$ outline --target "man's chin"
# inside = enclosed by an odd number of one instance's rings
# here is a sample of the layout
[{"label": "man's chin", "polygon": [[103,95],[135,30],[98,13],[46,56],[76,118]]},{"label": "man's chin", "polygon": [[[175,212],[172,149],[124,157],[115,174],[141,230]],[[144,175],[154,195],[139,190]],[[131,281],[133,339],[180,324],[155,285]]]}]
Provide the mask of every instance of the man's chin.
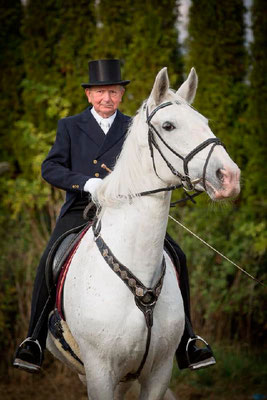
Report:
[{"label": "man's chin", "polygon": [[101,115],[101,113],[103,117],[109,117],[114,114],[115,110],[113,107],[101,107],[101,108],[98,113]]}]

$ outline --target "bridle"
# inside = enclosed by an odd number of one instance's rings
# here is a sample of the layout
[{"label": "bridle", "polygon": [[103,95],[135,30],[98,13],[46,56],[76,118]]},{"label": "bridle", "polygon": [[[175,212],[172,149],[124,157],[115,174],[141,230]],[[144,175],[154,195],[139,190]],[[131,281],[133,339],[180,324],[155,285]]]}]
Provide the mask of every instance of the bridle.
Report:
[{"label": "bridle", "polygon": [[[185,190],[186,197],[171,203],[170,206],[172,207],[179,203],[190,200],[195,204],[194,197],[195,197],[204,192],[195,189],[195,185],[201,181],[203,182],[203,187],[207,192],[206,179],[206,173],[208,164],[211,156],[216,145],[222,145],[225,149],[225,146],[221,140],[217,138],[209,138],[197,146],[185,157],[184,157],[171,148],[169,144],[165,141],[151,122],[154,115],[161,109],[174,104],[181,104],[177,101],[173,102],[169,101],[163,103],[158,106],[149,114],[147,104],[145,104],[143,109],[146,110],[146,122],[148,125],[148,143],[155,173],[162,182],[163,180],[158,174],[156,168],[154,156],[154,147],[158,151],[168,167],[174,175],[180,178],[181,184],[166,186],[162,188],[148,190],[137,193],[134,195],[119,195],[120,198],[126,198],[131,199],[140,196],[140,197],[158,193],[161,192],[172,191],[181,188]],[[213,144],[204,163],[202,178],[198,178],[192,181],[189,175],[188,165],[194,156],[212,143]],[[155,134],[159,138],[162,143],[174,154],[183,161],[184,174],[182,174],[174,168],[174,167],[166,158],[160,148],[155,138]],[[111,171],[104,163],[100,166],[110,173]],[[192,190],[196,191],[192,195],[187,192]]]},{"label": "bridle", "polygon": [[[173,174],[181,179],[181,186],[186,190],[192,190],[195,188],[195,184],[202,180],[204,189],[206,190],[206,173],[208,164],[211,156],[216,145],[226,146],[217,138],[210,138],[206,140],[197,146],[185,157],[184,157],[171,148],[169,144],[165,141],[155,127],[151,122],[154,115],[161,109],[169,106],[175,104],[181,104],[177,101],[173,102],[169,101],[161,104],[157,107],[149,114],[148,108],[146,105],[146,121],[149,127],[148,132],[148,142],[151,156],[153,164],[153,168],[157,176],[161,179],[158,174],[156,168],[154,156],[154,148],[157,150]],[[188,164],[193,158],[193,157],[205,148],[211,144],[213,144],[209,152],[203,167],[203,171],[202,178],[197,180],[191,181],[189,174]],[[157,136],[164,145],[174,154],[183,161],[183,166],[184,174],[182,174],[178,171],[175,168],[165,157],[156,140],[155,136]]]}]

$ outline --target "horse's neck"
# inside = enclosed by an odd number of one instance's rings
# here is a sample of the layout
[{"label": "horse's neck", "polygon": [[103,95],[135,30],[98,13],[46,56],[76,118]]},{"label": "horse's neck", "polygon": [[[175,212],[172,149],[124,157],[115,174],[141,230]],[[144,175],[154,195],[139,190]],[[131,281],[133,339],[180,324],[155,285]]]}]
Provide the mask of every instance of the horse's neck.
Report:
[{"label": "horse's neck", "polygon": [[130,204],[122,204],[117,208],[106,208],[101,219],[102,223],[101,235],[117,259],[131,270],[145,285],[149,286],[155,283],[161,272],[161,265],[163,254],[163,247],[167,224],[170,199],[170,194],[166,193],[163,195],[156,195],[145,198],[137,198]]}]

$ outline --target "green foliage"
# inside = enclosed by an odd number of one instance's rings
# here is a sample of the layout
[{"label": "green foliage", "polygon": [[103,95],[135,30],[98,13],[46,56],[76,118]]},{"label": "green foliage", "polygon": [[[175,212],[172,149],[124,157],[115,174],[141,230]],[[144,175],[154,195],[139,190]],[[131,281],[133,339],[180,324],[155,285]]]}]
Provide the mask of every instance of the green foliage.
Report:
[{"label": "green foliage", "polygon": [[0,177],[3,189],[3,206],[11,208],[13,218],[16,218],[25,208],[29,210],[40,210],[48,203],[53,191],[41,178],[40,170],[41,164],[48,152],[54,140],[56,132],[56,122],[59,117],[64,117],[69,113],[70,103],[67,99],[60,97],[59,89],[40,84],[34,86],[31,81],[25,81],[23,85],[25,89],[35,93],[36,103],[46,111],[42,114],[42,118],[47,121],[47,127],[53,124],[55,129],[47,130],[42,130],[26,117],[19,120],[14,123],[12,138],[13,138],[13,153],[16,163],[15,180],[13,173],[8,180],[7,177]]},{"label": "green foliage", "polygon": [[[263,62],[252,66],[257,68],[257,73],[251,71],[251,85],[246,80],[246,71],[247,59],[244,44],[244,9],[243,2],[239,0],[208,1],[193,0],[190,15],[188,47],[186,62],[188,67],[195,66],[199,77],[199,87],[195,104],[196,108],[210,119],[210,125],[214,133],[223,140],[231,157],[237,162],[242,172],[241,196],[235,202],[216,206],[210,204],[205,195],[198,199],[196,207],[188,206],[176,212],[180,219],[191,229],[210,244],[259,279],[265,279],[266,225],[263,219],[263,210],[264,202],[263,193],[266,186],[262,179],[264,175],[264,154],[262,138],[266,131],[263,127],[263,123],[266,119],[264,111],[253,118],[249,119],[257,97],[262,100],[261,87],[254,81],[259,74],[260,81],[267,78],[261,66]],[[263,302],[265,289],[257,285],[228,262],[185,232],[175,233],[175,228],[172,222],[170,226],[175,236],[179,238],[189,262],[192,294],[192,311],[195,328],[219,339],[243,337],[248,343],[252,338],[252,332],[260,340],[264,338],[261,329],[264,319]],[[258,47],[256,35],[253,49]],[[261,52],[261,57],[266,60],[266,56]],[[261,36],[259,46],[263,45]]]},{"label": "green foliage", "polygon": [[267,19],[265,9],[266,3],[261,0],[255,0],[252,9],[252,16],[254,41],[251,45],[251,68],[249,76],[250,84],[248,95],[248,105],[247,110],[244,116],[245,124],[244,146],[248,160],[244,174],[246,181],[244,191],[251,214],[252,219],[254,217],[260,220],[266,216],[266,193],[267,187],[266,180],[262,178],[267,175],[267,167],[266,163],[267,155],[266,139],[267,121],[266,109],[267,103],[267,79],[266,75],[267,61],[266,53],[263,49],[267,44]]},{"label": "green foliage", "polygon": [[24,68],[22,61],[21,46],[20,23],[22,16],[22,6],[20,0],[12,0],[8,2],[1,0],[0,5],[1,12],[0,17],[1,32],[0,33],[0,70],[1,68],[0,81],[1,98],[0,105],[0,131],[1,135],[0,140],[0,159],[6,161],[10,161],[13,159],[11,150],[12,146],[11,132],[14,123],[21,113],[20,90],[20,82],[23,76]]},{"label": "green foliage", "polygon": [[176,87],[181,80],[182,74],[182,66],[180,48],[178,41],[178,33],[176,25],[177,19],[179,2],[174,0],[156,1],[141,1],[139,0],[134,2],[117,0],[111,3],[107,0],[101,0],[97,8],[98,21],[97,30],[97,47],[93,58],[117,58],[121,59],[123,63],[122,72],[124,78],[131,80],[131,84],[127,88],[124,101],[122,105],[121,110],[131,115],[135,113],[144,99],[148,97],[156,75],[162,67],[168,66],[168,71],[172,85]]},{"label": "green foliage", "polygon": [[175,364],[174,366],[171,384],[172,389],[179,395],[186,399],[210,399],[214,400],[221,399],[252,399],[255,393],[261,393],[263,396],[266,392],[266,380],[267,376],[266,361],[266,353],[253,354],[243,347],[239,348],[220,344],[219,346],[214,346],[213,348],[217,360],[217,364],[211,368],[204,369],[194,372],[187,370],[180,372]]}]

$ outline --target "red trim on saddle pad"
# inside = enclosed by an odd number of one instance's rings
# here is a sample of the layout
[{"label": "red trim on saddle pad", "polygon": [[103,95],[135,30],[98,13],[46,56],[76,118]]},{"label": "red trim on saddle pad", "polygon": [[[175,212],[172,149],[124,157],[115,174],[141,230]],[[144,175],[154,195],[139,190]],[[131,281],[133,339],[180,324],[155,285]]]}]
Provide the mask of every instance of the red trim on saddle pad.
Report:
[{"label": "red trim on saddle pad", "polygon": [[62,298],[64,286],[65,279],[71,263],[74,255],[76,252],[78,248],[83,237],[88,230],[91,226],[92,225],[90,225],[85,227],[85,228],[81,233],[79,239],[76,244],[73,248],[61,269],[61,271],[58,279],[56,293],[56,307],[62,319],[65,320],[64,315],[64,313],[62,309]]}]

